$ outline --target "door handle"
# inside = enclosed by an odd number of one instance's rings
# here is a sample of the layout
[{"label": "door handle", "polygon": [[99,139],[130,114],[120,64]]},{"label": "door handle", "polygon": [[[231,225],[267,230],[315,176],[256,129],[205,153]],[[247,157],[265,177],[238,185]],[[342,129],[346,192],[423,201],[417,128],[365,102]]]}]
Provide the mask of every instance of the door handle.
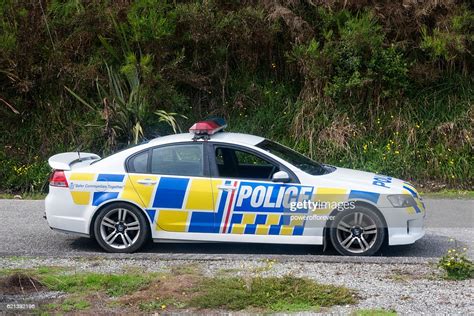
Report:
[{"label": "door handle", "polygon": [[236,188],[236,187],[228,185],[220,185],[222,186],[218,186],[219,191],[220,190],[223,190],[228,191],[237,189]]},{"label": "door handle", "polygon": [[141,180],[138,180],[137,183],[144,185],[153,185],[157,183],[157,181],[150,179],[145,179]]}]

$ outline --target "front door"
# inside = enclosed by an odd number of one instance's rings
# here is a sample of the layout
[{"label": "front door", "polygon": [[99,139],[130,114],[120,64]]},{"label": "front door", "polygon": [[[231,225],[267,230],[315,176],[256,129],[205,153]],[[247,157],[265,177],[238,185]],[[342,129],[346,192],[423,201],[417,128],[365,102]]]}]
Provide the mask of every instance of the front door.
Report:
[{"label": "front door", "polygon": [[227,145],[213,145],[209,154],[214,156],[213,163],[214,179],[221,179],[223,183],[218,186],[218,199],[215,219],[216,221],[215,228],[222,234],[265,235],[303,235],[305,220],[303,216],[294,216],[308,211],[301,209],[291,209],[292,203],[311,198],[313,188],[299,185],[295,183],[275,183],[271,180],[274,173],[280,171],[280,165],[260,154],[243,148]]}]

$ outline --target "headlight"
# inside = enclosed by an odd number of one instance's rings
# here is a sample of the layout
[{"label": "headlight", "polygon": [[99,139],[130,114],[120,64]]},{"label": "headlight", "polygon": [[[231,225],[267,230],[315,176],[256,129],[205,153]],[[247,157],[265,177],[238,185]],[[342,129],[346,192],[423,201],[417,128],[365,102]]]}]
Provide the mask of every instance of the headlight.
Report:
[{"label": "headlight", "polygon": [[390,202],[393,206],[394,207],[398,208],[402,208],[416,206],[416,202],[412,196],[408,194],[399,194],[395,195],[388,195],[387,197]]}]

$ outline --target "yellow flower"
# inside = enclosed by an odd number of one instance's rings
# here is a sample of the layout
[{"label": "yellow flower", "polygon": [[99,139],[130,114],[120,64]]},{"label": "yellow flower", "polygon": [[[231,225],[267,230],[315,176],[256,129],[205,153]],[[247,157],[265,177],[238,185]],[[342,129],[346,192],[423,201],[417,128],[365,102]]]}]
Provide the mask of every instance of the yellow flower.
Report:
[{"label": "yellow flower", "polygon": [[397,150],[396,149],[395,154],[399,154],[399,151]]},{"label": "yellow flower", "polygon": [[162,306],[161,304],[161,309],[165,309],[166,307],[166,305],[164,303]]}]

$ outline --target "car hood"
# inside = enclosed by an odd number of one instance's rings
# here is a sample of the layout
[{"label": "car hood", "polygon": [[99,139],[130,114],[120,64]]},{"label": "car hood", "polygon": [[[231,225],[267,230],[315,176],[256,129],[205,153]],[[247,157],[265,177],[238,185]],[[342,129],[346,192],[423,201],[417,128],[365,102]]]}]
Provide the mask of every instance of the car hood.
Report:
[{"label": "car hood", "polygon": [[408,182],[392,177],[369,172],[345,168],[336,167],[336,168],[333,172],[326,175],[319,179],[319,186],[322,182],[339,187],[347,187],[354,190],[358,190],[382,193],[396,193],[401,192],[406,189],[407,186],[414,190],[414,189]]}]

